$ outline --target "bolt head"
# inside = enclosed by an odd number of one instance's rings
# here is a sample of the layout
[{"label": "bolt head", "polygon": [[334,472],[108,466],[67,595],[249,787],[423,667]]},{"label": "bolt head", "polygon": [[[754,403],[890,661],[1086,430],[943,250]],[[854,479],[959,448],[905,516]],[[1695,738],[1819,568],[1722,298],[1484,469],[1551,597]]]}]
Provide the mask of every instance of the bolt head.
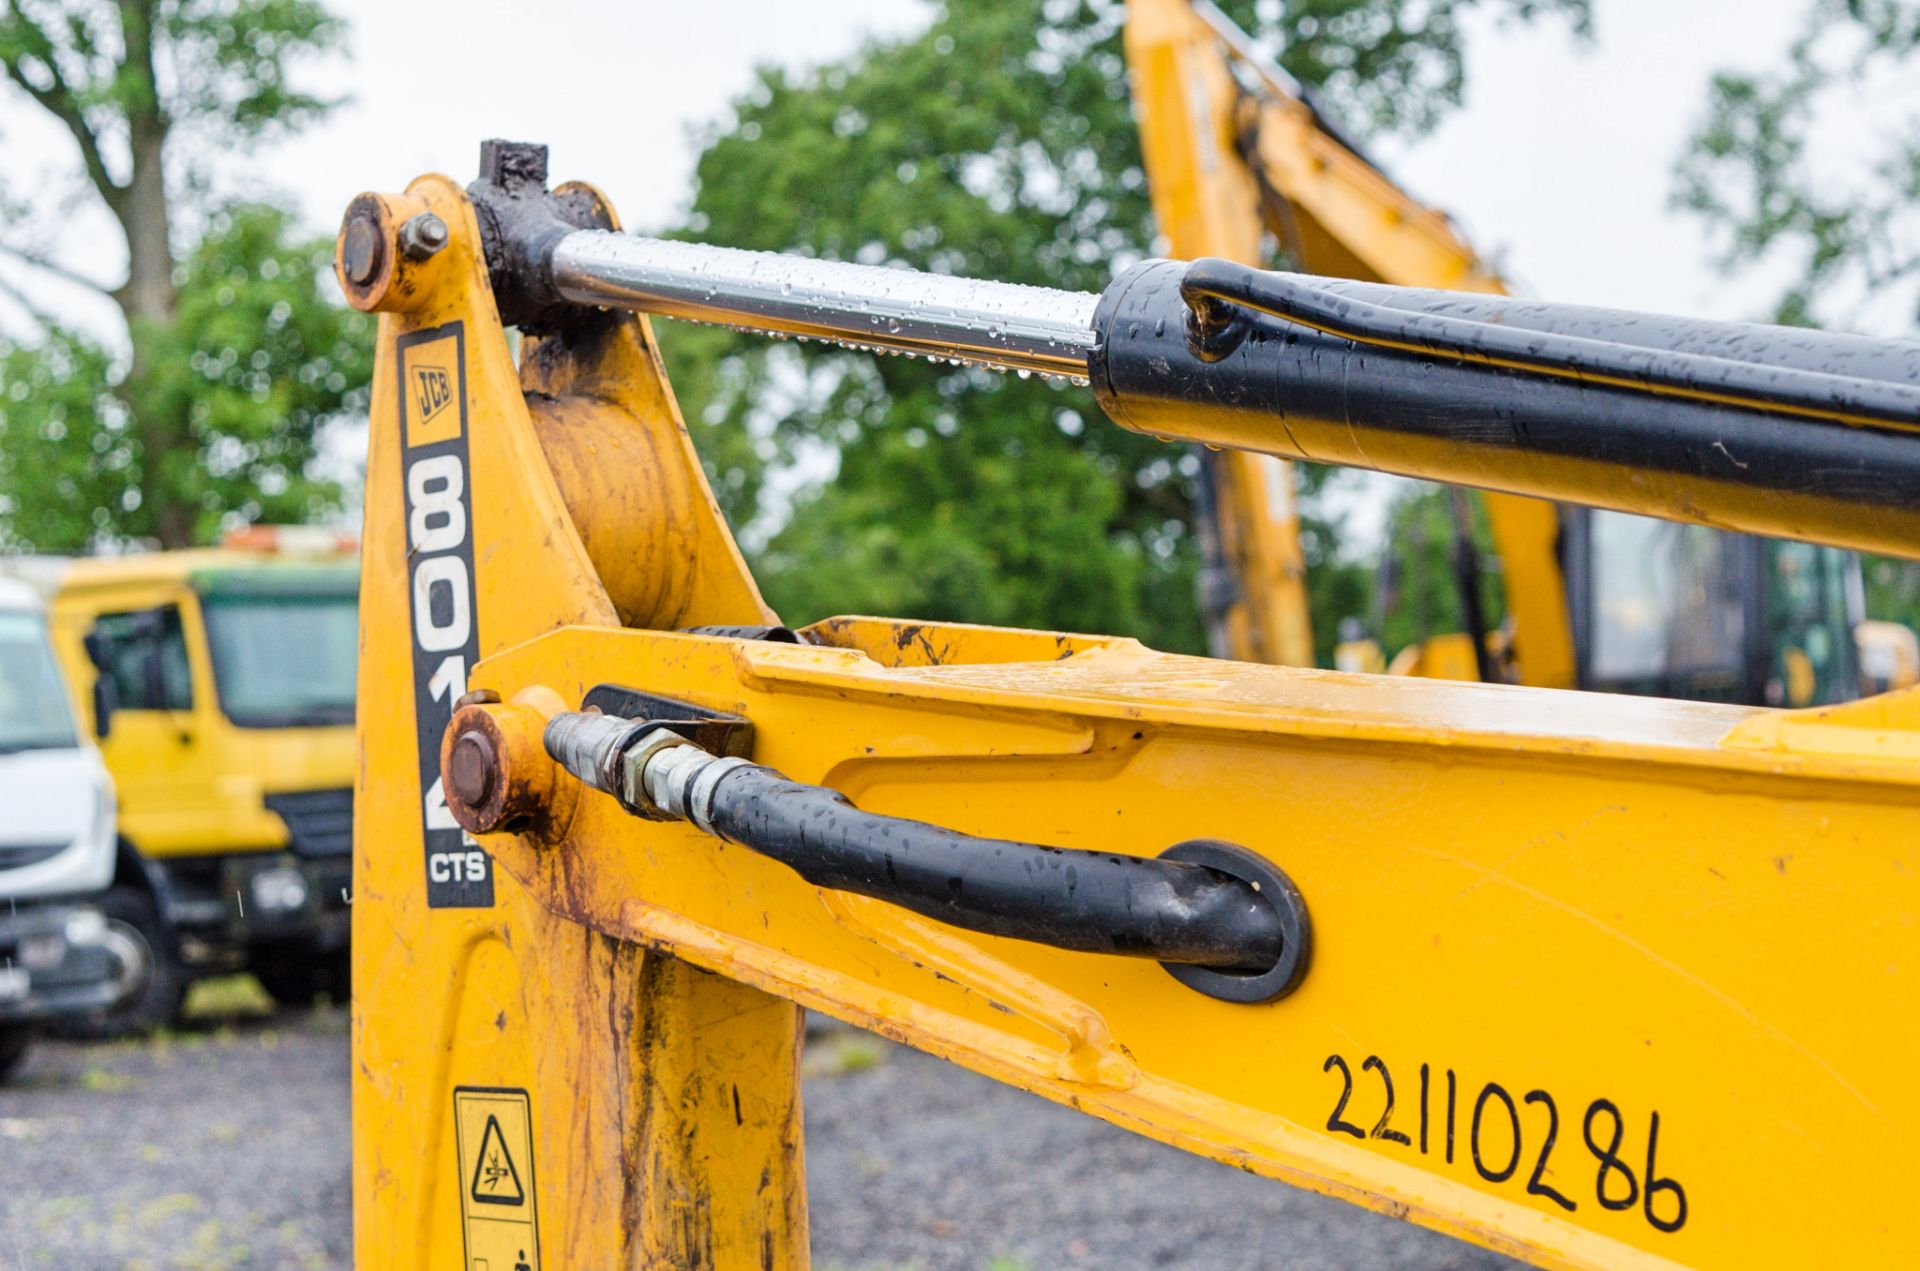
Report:
[{"label": "bolt head", "polygon": [[446,246],[449,237],[448,227],[442,218],[431,212],[423,212],[403,222],[399,232],[399,247],[407,258],[416,262],[426,260]]},{"label": "bolt head", "polygon": [[343,230],[341,242],[341,258],[343,270],[349,282],[357,286],[366,286],[376,278],[384,261],[385,247],[378,224],[370,213],[356,213],[348,221]]},{"label": "bolt head", "polygon": [[449,761],[452,792],[469,807],[478,807],[486,802],[494,789],[497,754],[491,740],[478,731],[470,731],[461,735],[454,744]]}]

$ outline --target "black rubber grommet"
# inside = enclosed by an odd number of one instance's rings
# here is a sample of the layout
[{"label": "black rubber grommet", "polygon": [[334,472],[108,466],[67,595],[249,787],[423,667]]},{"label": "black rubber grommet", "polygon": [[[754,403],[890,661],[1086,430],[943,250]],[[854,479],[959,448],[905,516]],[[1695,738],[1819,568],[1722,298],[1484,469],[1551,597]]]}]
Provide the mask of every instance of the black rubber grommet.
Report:
[{"label": "black rubber grommet", "polygon": [[1281,922],[1284,946],[1279,960],[1265,971],[1245,972],[1162,962],[1164,969],[1185,986],[1217,999],[1246,1005],[1272,1002],[1292,992],[1306,975],[1312,947],[1310,918],[1299,890],[1282,870],[1245,848],[1219,840],[1197,839],[1178,843],[1161,854],[1161,859],[1197,864],[1249,883],[1270,903]]}]

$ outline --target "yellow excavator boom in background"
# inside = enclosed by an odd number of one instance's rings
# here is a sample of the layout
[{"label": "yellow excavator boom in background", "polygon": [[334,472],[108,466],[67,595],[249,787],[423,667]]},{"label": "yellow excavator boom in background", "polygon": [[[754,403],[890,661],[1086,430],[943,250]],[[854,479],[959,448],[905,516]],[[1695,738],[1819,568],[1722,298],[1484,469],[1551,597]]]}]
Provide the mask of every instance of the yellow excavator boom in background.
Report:
[{"label": "yellow excavator boom in background", "polygon": [[[1504,293],[1503,280],[1464,241],[1444,214],[1414,200],[1368,160],[1313,101],[1311,93],[1271,64],[1209,0],[1129,0],[1125,41],[1146,168],[1158,226],[1175,258],[1217,257],[1262,266],[1274,241],[1294,268],[1311,273],[1393,284],[1485,293]],[[1202,532],[1213,536],[1226,569],[1202,588],[1216,655],[1293,665],[1315,664],[1292,471],[1283,461],[1240,451],[1207,455],[1212,476]],[[1559,516],[1542,500],[1489,493],[1485,502],[1513,623],[1512,672],[1519,683],[1570,688],[1575,682],[1575,656],[1564,581],[1556,555]],[[1424,641],[1399,669],[1443,678],[1483,678],[1486,654],[1469,636],[1442,636]]]}]

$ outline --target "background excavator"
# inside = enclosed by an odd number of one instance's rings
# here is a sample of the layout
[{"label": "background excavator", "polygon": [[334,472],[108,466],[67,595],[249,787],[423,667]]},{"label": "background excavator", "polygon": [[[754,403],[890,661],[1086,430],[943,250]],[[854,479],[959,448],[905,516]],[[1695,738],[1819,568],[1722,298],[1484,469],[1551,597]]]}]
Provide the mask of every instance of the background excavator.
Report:
[{"label": "background excavator", "polygon": [[[1470,495],[1449,490],[1454,535],[1451,564],[1465,631],[1433,633],[1400,651],[1390,669],[1410,675],[1629,692],[1687,699],[1798,706],[1839,701],[1920,680],[1920,643],[1904,625],[1866,621],[1860,559],[1851,552],[1492,493],[1481,493],[1504,597],[1505,621],[1495,630],[1487,619]],[[1401,191],[1307,89],[1274,64],[1210,0],[1129,0],[1126,47],[1154,211],[1170,255],[1264,265],[1276,252],[1301,271],[1387,284],[1502,294],[1508,286],[1441,214]],[[1214,655],[1300,666],[1315,662],[1293,470],[1283,461],[1250,452],[1205,452],[1199,518],[1204,557],[1200,597]],[[1338,664],[1357,671],[1381,669],[1377,643],[1351,639],[1338,648]]]}]

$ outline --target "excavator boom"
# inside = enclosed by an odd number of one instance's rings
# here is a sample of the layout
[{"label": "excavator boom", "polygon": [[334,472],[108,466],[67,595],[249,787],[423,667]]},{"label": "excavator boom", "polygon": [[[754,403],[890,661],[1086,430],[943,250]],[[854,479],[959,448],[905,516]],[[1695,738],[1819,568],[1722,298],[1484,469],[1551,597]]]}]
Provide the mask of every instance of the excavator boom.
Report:
[{"label": "excavator boom", "polygon": [[[766,608],[713,503],[640,309],[998,366],[1041,355],[1129,425],[1459,480],[1475,473],[1544,495],[1920,551],[1909,346],[1830,343],[1793,333],[1642,323],[1540,305],[1520,350],[1480,330],[1473,301],[1256,272],[1227,262],[1149,263],[1092,298],[713,252],[695,297],[668,286],[679,249],[626,237],[592,186],[547,187],[543,149],[494,143],[471,191],[436,176],[350,206],[336,262],[350,302],[379,316],[363,545],[353,950],[356,1258],[360,1265],[804,1267],[807,1257],[799,1008],[818,1010],[1171,1144],[1554,1266],[1903,1265],[1920,1258],[1908,1173],[1920,1057],[1920,703],[1909,693],[1808,713],[1319,671],[1171,656],[1105,637],[848,616],[791,632]],[[1636,467],[1625,454],[1660,429],[1710,429],[1738,461]],[[868,320],[887,299],[925,300],[926,325]],[[772,300],[803,276],[820,284],[800,313]],[[1797,445],[1797,478],[1766,456]]]}]

